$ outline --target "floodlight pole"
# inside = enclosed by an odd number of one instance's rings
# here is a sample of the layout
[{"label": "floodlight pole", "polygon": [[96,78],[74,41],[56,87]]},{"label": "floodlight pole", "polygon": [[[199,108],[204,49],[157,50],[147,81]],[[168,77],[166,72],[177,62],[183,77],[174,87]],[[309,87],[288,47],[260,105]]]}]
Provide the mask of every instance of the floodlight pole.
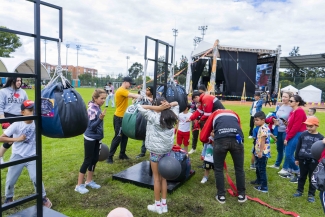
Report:
[{"label": "floodlight pole", "polygon": [[277,52],[277,58],[276,67],[276,71],[275,84],[274,91],[277,91],[278,93],[279,83],[279,75],[280,63],[281,49],[281,45],[278,45]]},{"label": "floodlight pole", "polygon": [[174,58],[173,59],[173,64],[175,64],[175,58],[176,60],[175,56],[176,44],[176,38],[178,35],[178,29],[172,29],[174,38],[174,47],[173,52],[174,50],[173,55]]},{"label": "floodlight pole", "polygon": [[68,50],[70,46],[70,44],[66,44],[66,79],[67,77],[68,67],[67,63],[68,57]]},{"label": "floodlight pole", "polygon": [[127,62],[127,76],[129,76],[128,65],[128,60],[131,58],[128,56],[126,56]]},{"label": "floodlight pole", "polygon": [[193,42],[194,46],[194,50],[195,50],[197,45],[203,40],[201,37],[194,37]]},{"label": "floodlight pole", "polygon": [[76,45],[77,53],[77,79],[79,75],[78,61],[78,52],[81,46],[82,45]]},{"label": "floodlight pole", "polygon": [[206,31],[208,28],[207,24],[206,26],[200,26],[199,25],[198,30],[201,30],[202,40],[203,41],[204,40],[204,36]]}]

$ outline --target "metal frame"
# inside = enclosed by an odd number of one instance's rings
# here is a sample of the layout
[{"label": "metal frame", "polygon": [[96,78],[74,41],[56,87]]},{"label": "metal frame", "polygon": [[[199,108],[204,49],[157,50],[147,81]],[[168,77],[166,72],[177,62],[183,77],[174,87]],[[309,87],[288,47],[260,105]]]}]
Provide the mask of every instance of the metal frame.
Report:
[{"label": "metal frame", "polygon": [[[33,3],[34,3],[34,34],[13,30],[0,28],[0,31],[26,36],[34,38],[34,60],[35,74],[10,73],[0,72],[0,76],[5,77],[10,77],[35,78],[35,115],[27,117],[22,117],[6,118],[0,119],[0,123],[11,121],[16,121],[35,120],[36,130],[36,156],[34,156],[15,161],[5,163],[0,165],[0,170],[11,166],[31,161],[36,160],[36,193],[15,201],[7,205],[2,205],[0,208],[0,217],[2,217],[3,212],[9,209],[36,199],[37,201],[37,216],[43,217],[42,184],[42,151],[41,122],[41,53],[41,39],[45,39],[50,41],[54,41],[58,42],[63,39],[63,8],[58,6],[54,5],[38,0],[26,0]],[[41,5],[44,6],[59,10],[59,38],[61,39],[43,36],[41,35],[40,8]],[[1,180],[1,173],[0,175],[0,182]],[[1,187],[0,189],[0,196],[1,194]],[[2,204],[1,198],[0,200],[1,204]]]},{"label": "metal frame", "polygon": [[[167,88],[168,70],[168,65],[172,65],[174,57],[173,55],[174,47],[165,42],[158,39],[155,39],[151,37],[147,36],[145,36],[145,48],[144,59],[147,60],[153,61],[155,63],[154,70],[153,89],[153,97],[156,98],[156,95],[157,85],[163,85],[164,87],[164,92],[163,94],[165,97]],[[155,42],[155,59],[148,58],[147,56],[148,40],[156,41]],[[163,63],[165,67],[164,68],[165,72],[164,81],[163,83],[157,83],[157,79],[158,75],[157,73],[158,69],[158,63]],[[159,44],[165,45],[166,46],[165,55],[165,61],[159,61]],[[171,48],[171,63],[168,62],[169,58],[169,48]]]}]

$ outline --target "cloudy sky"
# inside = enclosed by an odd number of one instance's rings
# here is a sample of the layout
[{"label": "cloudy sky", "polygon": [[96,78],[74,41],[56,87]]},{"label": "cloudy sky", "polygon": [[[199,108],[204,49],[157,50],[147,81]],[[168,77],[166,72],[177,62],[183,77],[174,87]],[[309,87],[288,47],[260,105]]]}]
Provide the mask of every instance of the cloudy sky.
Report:
[{"label": "cloudy sky", "polygon": [[[325,0],[319,0],[233,0],[207,0],[203,1],[193,0],[93,0],[43,0],[51,3],[63,7],[63,41],[61,54],[62,64],[66,65],[66,44],[70,44],[68,51],[68,64],[77,66],[77,54],[76,45],[81,45],[79,52],[79,66],[83,66],[98,69],[100,74],[108,74],[116,76],[120,73],[126,74],[127,68],[126,56],[129,56],[128,66],[135,62],[144,63],[144,44],[146,35],[159,39],[173,45],[174,41],[172,28],[179,29],[176,44],[176,59],[178,63],[181,55],[189,56],[193,48],[193,37],[202,35],[197,26],[207,25],[208,29],[203,40],[212,44],[218,38],[221,45],[227,45],[254,48],[276,49],[277,45],[282,45],[282,56],[287,56],[294,46],[300,46],[300,54],[313,54],[325,52],[325,23],[324,18]],[[23,0],[0,0],[0,26],[22,31],[33,32],[33,3]],[[41,11],[42,35],[58,38],[58,11],[42,6]],[[11,56],[33,58],[33,40],[27,37],[20,37],[24,45]],[[58,52],[56,43],[48,42],[46,48],[46,62],[57,65],[58,59]],[[149,55],[153,58],[154,48],[151,42],[148,48]],[[45,49],[44,42],[42,42],[42,61],[45,62]],[[152,71],[152,65],[149,65],[148,71]],[[164,50],[161,45],[160,50]]]}]

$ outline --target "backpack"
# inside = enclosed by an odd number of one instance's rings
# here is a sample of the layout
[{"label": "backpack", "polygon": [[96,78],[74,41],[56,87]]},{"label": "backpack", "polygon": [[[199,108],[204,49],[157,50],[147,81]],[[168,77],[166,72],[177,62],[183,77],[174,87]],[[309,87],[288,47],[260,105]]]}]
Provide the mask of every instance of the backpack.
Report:
[{"label": "backpack", "polygon": [[316,189],[320,191],[325,191],[325,158],[323,158],[319,163],[315,169],[313,173],[311,178],[311,182]]}]

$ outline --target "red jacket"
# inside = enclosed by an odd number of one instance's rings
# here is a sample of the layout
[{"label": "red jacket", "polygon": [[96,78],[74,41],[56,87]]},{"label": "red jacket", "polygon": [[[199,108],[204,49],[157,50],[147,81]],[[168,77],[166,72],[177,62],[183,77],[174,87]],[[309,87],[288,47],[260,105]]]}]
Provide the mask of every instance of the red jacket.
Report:
[{"label": "red jacket", "polygon": [[192,121],[196,119],[200,116],[201,116],[200,120],[203,121],[207,120],[212,113],[213,112],[218,109],[224,109],[223,105],[222,104],[218,99],[218,98],[212,95],[201,94],[200,96],[200,100],[199,101],[201,104],[197,109],[192,115],[190,118],[191,122]]},{"label": "red jacket", "polygon": [[234,112],[230,110],[222,109],[221,109],[214,112],[213,113],[208,119],[204,125],[204,126],[200,134],[200,140],[204,143],[208,143],[209,141],[209,137],[212,131],[213,129],[214,131],[214,139],[216,139],[226,137],[235,137],[237,133],[238,134],[239,134],[244,138],[240,125],[240,117]]},{"label": "red jacket", "polygon": [[305,122],[307,118],[305,111],[300,107],[299,106],[296,110],[291,112],[289,116],[288,123],[286,131],[286,136],[285,140],[289,141],[291,139],[299,132],[302,132],[306,130],[307,129],[305,124],[302,123]]}]

